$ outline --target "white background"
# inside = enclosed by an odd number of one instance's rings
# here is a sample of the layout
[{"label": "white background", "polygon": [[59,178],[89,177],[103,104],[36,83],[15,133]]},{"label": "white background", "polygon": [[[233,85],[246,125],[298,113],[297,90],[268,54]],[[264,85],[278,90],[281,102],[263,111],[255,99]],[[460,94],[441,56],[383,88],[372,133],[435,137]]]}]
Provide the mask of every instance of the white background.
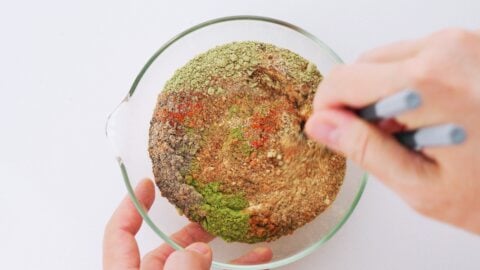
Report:
[{"label": "white background", "polygon": [[[126,93],[135,76],[152,53],[171,37],[184,29],[207,19],[226,15],[249,14],[271,16],[297,24],[321,38],[349,63],[363,51],[388,42],[406,38],[415,38],[448,26],[480,28],[480,2],[475,0],[466,1],[418,0],[390,1],[386,0],[278,1],[257,0],[225,1],[92,1],[69,1],[61,0],[25,1],[0,1],[0,269],[100,269],[103,227],[116,205],[126,192],[116,163],[104,135],[104,126],[107,115]],[[334,238],[310,256],[283,269],[480,269],[480,238],[451,227],[419,216],[376,180],[369,182],[364,195],[352,217]],[[147,240],[157,236],[144,226],[137,237],[143,252],[152,247]]]}]

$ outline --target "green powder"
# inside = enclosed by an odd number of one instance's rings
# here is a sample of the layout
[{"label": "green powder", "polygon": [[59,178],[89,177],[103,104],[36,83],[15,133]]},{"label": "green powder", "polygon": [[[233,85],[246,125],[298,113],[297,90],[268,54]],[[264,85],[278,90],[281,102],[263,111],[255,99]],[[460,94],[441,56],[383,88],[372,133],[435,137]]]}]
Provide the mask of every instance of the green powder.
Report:
[{"label": "green powder", "polygon": [[189,183],[204,197],[204,202],[200,207],[201,210],[205,212],[205,217],[200,221],[203,227],[210,233],[221,237],[228,242],[233,241],[248,240],[247,235],[249,227],[249,214],[243,211],[248,205],[248,201],[244,198],[243,194],[225,194],[220,191],[220,183],[214,182],[206,184],[202,184],[192,179]]},{"label": "green powder", "polygon": [[236,127],[231,130],[229,135],[230,139],[234,140],[243,141],[244,139],[243,132],[241,128],[240,127]]},{"label": "green powder", "polygon": [[236,116],[239,112],[240,110],[238,106],[234,105],[232,105],[228,110],[228,115],[230,120],[233,116]]},{"label": "green powder", "polygon": [[[264,43],[249,41],[243,42],[234,42],[216,47],[192,59],[184,66],[176,71],[172,77],[165,85],[164,91],[177,91],[182,90],[205,91],[210,95],[219,95],[226,91],[216,85],[215,80],[220,74],[222,79],[238,79],[252,74],[259,64],[266,61],[274,62],[284,67],[290,77],[297,81],[308,83],[312,82],[317,83],[321,80],[321,76],[313,63],[307,61],[299,55],[288,50]],[[273,60],[266,60],[270,55],[275,55],[278,57]],[[249,85],[253,87],[256,85]]]},{"label": "green powder", "polygon": [[240,153],[244,155],[245,156],[249,156],[254,150],[253,148],[245,137],[243,129],[241,127],[237,127],[231,129],[222,147],[222,151],[224,152],[233,153]]}]

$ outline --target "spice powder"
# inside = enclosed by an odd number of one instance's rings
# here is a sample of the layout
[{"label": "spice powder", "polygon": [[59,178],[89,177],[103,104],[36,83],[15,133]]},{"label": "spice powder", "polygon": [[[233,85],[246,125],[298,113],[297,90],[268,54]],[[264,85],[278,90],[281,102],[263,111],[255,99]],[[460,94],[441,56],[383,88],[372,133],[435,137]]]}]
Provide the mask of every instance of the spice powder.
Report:
[{"label": "spice powder", "polygon": [[336,197],[345,175],[346,162],[344,157],[306,138],[303,133],[303,126],[312,110],[313,97],[322,77],[315,65],[293,52],[268,44],[256,42],[235,42],[214,48],[196,57],[175,72],[159,95],[150,128],[149,151],[156,183],[163,195],[191,220],[200,223],[205,230],[226,240],[250,243],[273,240],[290,233],[312,220],[329,206]]}]

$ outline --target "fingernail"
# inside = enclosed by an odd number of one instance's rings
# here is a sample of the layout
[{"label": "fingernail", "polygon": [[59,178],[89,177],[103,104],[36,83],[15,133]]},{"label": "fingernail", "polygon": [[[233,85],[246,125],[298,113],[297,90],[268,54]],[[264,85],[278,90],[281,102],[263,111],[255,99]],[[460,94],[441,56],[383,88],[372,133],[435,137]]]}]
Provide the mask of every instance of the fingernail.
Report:
[{"label": "fingernail", "polygon": [[186,248],[186,250],[192,251],[205,255],[209,254],[210,250],[210,248],[207,244],[199,242],[198,243],[194,243],[190,245]]},{"label": "fingernail", "polygon": [[269,248],[265,247],[257,247],[253,249],[253,252],[257,254],[262,254],[266,252],[269,252],[270,250]]},{"label": "fingernail", "polygon": [[311,123],[307,123],[308,127],[307,129],[306,129],[309,136],[326,144],[332,146],[336,145],[338,137],[338,131],[336,126],[328,123],[322,122],[309,122]]}]

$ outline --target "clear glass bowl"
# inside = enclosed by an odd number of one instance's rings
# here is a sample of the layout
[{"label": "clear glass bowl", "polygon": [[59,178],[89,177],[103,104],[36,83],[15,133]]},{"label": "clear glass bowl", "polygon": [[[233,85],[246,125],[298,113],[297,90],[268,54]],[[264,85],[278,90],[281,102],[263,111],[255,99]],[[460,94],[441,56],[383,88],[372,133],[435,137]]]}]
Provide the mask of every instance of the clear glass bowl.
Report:
[{"label": "clear glass bowl", "polygon": [[[176,249],[182,249],[180,245],[174,242],[168,235],[188,224],[187,218],[180,216],[171,204],[157,192],[154,204],[148,214],[141,208],[133,192],[133,188],[142,178],[149,177],[153,179],[152,166],[147,150],[149,124],[158,95],[167,80],[173,75],[174,71],[188,62],[191,58],[216,46],[235,41],[259,41],[276,45],[290,50],[315,63],[322,74],[327,74],[334,65],[343,62],[330,48],[314,36],[300,28],[288,23],[274,19],[254,16],[235,16],[211,20],[195,26],[179,34],[166,43],[148,60],[134,81],[128,94],[109,117],[106,126],[107,136],[115,151],[128,192],[144,220],[159,237]],[[314,251],[334,235],[350,216],[361,196],[366,183],[366,174],[352,162],[347,161],[347,170],[343,185],[335,200],[328,209],[311,222],[295,231],[292,235],[285,236],[273,242],[256,244],[228,243],[219,238],[211,242],[214,255],[213,267],[228,269],[263,269],[279,267],[300,259]],[[228,262],[257,246],[266,246],[272,249],[274,256],[271,262],[259,265],[236,265]]]}]

